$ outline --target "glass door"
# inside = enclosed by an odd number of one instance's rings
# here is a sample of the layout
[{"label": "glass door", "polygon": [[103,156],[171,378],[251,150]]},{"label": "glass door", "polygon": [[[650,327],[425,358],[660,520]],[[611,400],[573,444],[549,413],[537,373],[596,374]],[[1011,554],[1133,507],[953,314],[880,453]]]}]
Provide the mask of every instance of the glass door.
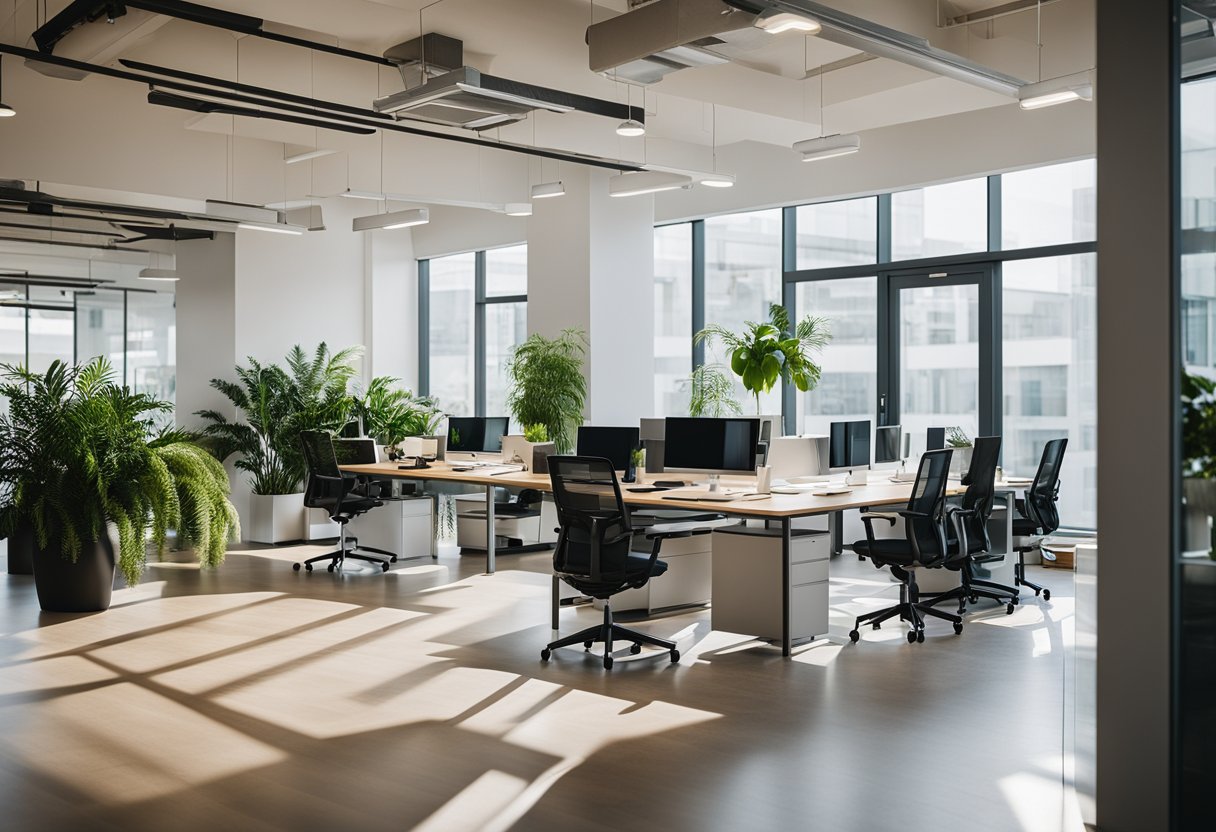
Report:
[{"label": "glass door", "polygon": [[885,355],[884,388],[879,395],[879,424],[900,424],[907,439],[909,456],[914,457],[925,451],[930,428],[958,429],[969,438],[999,432],[999,412],[994,405],[1000,381],[980,368],[998,366],[992,351],[997,348],[993,323],[1000,292],[994,292],[996,270],[988,265],[955,271],[892,274],[889,283]]}]

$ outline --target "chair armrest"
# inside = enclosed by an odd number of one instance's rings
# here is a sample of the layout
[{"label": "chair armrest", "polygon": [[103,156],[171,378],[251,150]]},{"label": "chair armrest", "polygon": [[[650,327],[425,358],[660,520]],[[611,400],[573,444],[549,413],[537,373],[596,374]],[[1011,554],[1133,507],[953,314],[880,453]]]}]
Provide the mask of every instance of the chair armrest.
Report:
[{"label": "chair armrest", "polygon": [[860,515],[865,527],[867,542],[871,552],[876,546],[876,538],[874,533],[873,524],[876,519],[885,520],[893,527],[897,519],[894,515],[887,513],[870,512]]},{"label": "chair armrest", "polygon": [[714,529],[729,526],[737,525],[738,521],[730,518],[723,517],[710,521],[694,521],[659,524],[650,526],[645,533],[645,538],[651,540],[693,536],[711,533]]},{"label": "chair armrest", "polygon": [[881,519],[886,520],[893,526],[899,514],[892,512],[863,512],[860,516],[863,523],[868,523],[873,521],[873,519]]}]

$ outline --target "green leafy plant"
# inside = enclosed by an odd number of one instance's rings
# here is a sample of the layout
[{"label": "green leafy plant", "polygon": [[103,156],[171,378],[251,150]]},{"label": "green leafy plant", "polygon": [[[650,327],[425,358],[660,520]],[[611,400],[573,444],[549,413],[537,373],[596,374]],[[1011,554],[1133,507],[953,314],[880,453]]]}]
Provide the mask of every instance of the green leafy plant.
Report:
[{"label": "green leafy plant", "polygon": [[730,369],[742,380],[743,386],[755,397],[757,414],[761,412],[760,395],[772,390],[780,378],[792,384],[802,393],[813,389],[819,382],[821,369],[812,358],[832,340],[825,317],[805,316],[792,330],[787,310],[779,304],[770,304],[768,322],[747,322],[745,333],[737,334],[718,324],[709,325],[694,336],[695,343],[720,341],[728,353]]},{"label": "green leafy plant", "polygon": [[951,448],[969,448],[974,444],[961,427],[955,426],[948,429],[946,437],[946,445]]},{"label": "green leafy plant", "polygon": [[1183,472],[1185,476],[1204,479],[1216,479],[1216,381],[1184,371],[1181,379]]},{"label": "green leafy plant", "polygon": [[385,446],[395,446],[407,437],[430,435],[435,431],[442,416],[434,399],[429,397],[416,396],[409,390],[399,386],[401,380],[388,376],[380,376],[373,379],[362,392],[356,393],[353,398],[353,414],[361,418],[364,432]]},{"label": "green leafy plant", "polygon": [[235,454],[235,466],[251,475],[252,493],[260,495],[290,494],[300,491],[306,468],[300,443],[301,431],[318,430],[335,433],[350,420],[355,409],[355,400],[348,392],[348,387],[356,373],[354,362],[362,353],[362,347],[351,347],[333,354],[323,341],[310,357],[297,345],[287,355],[287,369],[274,364],[264,365],[250,357],[247,367],[236,367],[237,382],[213,378],[211,386],[225,395],[240,412],[238,420],[230,420],[215,409],[200,411],[196,414],[208,423],[203,431],[214,454],[222,461]]},{"label": "green leafy plant", "polygon": [[641,448],[636,448],[631,451],[630,457],[632,465],[636,468],[640,468],[644,466],[645,460],[645,451]]},{"label": "green leafy plant", "polygon": [[694,369],[691,375],[683,384],[689,392],[689,416],[718,418],[741,415],[743,409],[735,397],[734,386],[723,365],[717,364],[702,364]]},{"label": "green leafy plant", "polygon": [[117,563],[129,585],[137,582],[145,566],[149,536],[159,556],[164,551],[168,529],[177,529],[181,541],[193,544],[203,565],[217,565],[238,528],[237,515],[228,498],[228,477],[222,466],[190,441],[191,435],[153,427],[173,406],[115,383],[109,361],[99,358],[78,367],[56,360],[43,375],[12,364],[0,366],[0,394],[9,400],[9,412],[0,417],[0,532],[9,533],[23,523],[31,524],[39,549],[57,548],[64,558],[76,562],[84,547],[98,542],[111,522],[118,531]]},{"label": "green leafy plant", "polygon": [[545,443],[549,441],[549,435],[547,427],[543,424],[527,425],[524,430],[524,436],[527,441],[533,443]]},{"label": "green leafy plant", "polygon": [[576,428],[582,421],[587,391],[583,370],[587,344],[585,333],[581,329],[564,329],[556,339],[549,339],[535,333],[515,348],[507,368],[511,383],[507,404],[517,423],[527,426],[544,425],[559,454],[573,451]]}]

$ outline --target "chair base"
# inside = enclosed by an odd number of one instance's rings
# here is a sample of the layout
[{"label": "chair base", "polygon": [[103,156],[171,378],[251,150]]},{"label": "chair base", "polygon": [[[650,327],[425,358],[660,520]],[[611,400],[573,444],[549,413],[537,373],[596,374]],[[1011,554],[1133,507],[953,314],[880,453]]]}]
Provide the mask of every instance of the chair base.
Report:
[{"label": "chair base", "polygon": [[1012,614],[1015,608],[1020,602],[1020,593],[1017,588],[990,581],[974,578],[972,562],[966,562],[960,571],[960,586],[942,593],[938,593],[930,600],[921,604],[922,607],[932,607],[944,602],[953,600],[958,602],[958,616],[965,614],[967,603],[976,604],[981,597],[1005,604],[1007,614]]},{"label": "chair base", "polygon": [[[381,565],[381,572],[387,572],[391,562],[397,559],[392,553],[372,554],[356,551],[354,546],[347,547],[346,526],[347,521],[339,520],[340,526],[339,549],[333,552],[320,555],[293,564],[293,571],[299,571],[302,565],[307,572],[313,571],[313,564],[325,560],[330,561],[326,571],[333,572],[342,567],[346,559],[358,560]],[[368,548],[368,552],[379,551]]]},{"label": "chair base", "polygon": [[678,663],[680,656],[676,643],[634,630],[614,623],[610,606],[606,604],[604,608],[604,616],[603,623],[551,642],[541,651],[541,659],[548,662],[554,649],[581,644],[588,650],[596,643],[604,643],[603,666],[610,670],[614,664],[613,651],[614,640],[626,641],[632,644],[630,652],[634,654],[640,653],[642,644],[653,646],[668,652],[672,663]]},{"label": "chair base", "polygon": [[849,634],[850,640],[855,644],[860,638],[860,629],[863,624],[870,624],[873,629],[880,629],[882,623],[891,618],[898,616],[900,620],[908,622],[912,627],[907,634],[908,643],[923,643],[925,639],[924,632],[925,628],[924,615],[952,622],[955,634],[962,634],[963,622],[961,616],[948,613],[933,608],[932,604],[937,602],[940,598],[928,603],[920,603],[919,592],[913,573],[898,567],[892,567],[892,572],[900,582],[900,601],[896,605],[860,616],[856,620],[854,628]]},{"label": "chair base", "polygon": [[1015,573],[1015,584],[1019,587],[1024,586],[1034,591],[1035,596],[1042,596],[1043,600],[1050,600],[1051,596],[1050,589],[1044,587],[1025,578],[1025,572],[1026,566],[1024,560],[1025,554],[1039,548],[1037,544],[1034,546],[1017,547],[1018,561],[1015,565],[1014,569]]}]

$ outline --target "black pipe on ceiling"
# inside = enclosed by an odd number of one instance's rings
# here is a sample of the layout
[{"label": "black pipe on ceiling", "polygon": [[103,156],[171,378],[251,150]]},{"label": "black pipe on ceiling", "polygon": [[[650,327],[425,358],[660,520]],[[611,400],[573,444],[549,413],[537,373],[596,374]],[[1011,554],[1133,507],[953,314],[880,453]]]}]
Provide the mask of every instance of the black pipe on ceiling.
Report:
[{"label": "black pipe on ceiling", "polygon": [[147,103],[206,114],[221,114],[271,120],[321,128],[361,135],[372,135],[377,131],[369,128],[280,113],[271,113],[261,110],[195,98],[153,89],[147,95]]}]

